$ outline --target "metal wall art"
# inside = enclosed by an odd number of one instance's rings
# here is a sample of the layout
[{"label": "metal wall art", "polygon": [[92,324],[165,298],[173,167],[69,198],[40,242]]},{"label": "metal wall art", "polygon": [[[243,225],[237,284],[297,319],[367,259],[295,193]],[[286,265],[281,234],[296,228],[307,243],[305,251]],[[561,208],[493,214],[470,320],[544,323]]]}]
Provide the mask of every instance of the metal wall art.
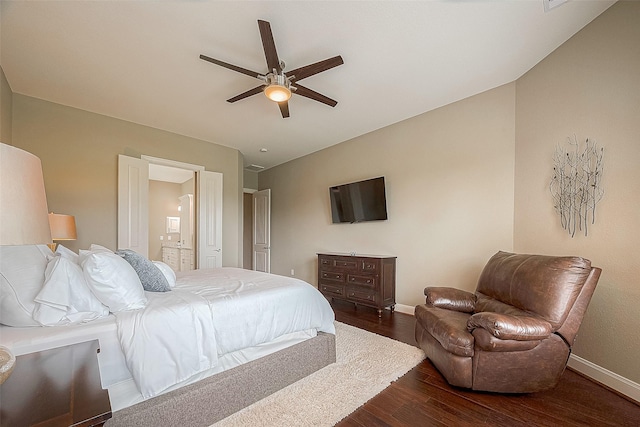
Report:
[{"label": "metal wall art", "polygon": [[592,225],[595,221],[595,214],[596,204],[601,200],[604,193],[601,183],[603,168],[603,159],[604,149],[596,147],[596,142],[587,138],[584,144],[579,143],[576,136],[567,138],[568,148],[558,145],[553,156],[554,163],[553,174],[550,184],[550,189],[555,209],[559,215],[562,227],[567,230],[570,236],[574,237],[577,229],[583,231],[587,237],[589,221]]}]

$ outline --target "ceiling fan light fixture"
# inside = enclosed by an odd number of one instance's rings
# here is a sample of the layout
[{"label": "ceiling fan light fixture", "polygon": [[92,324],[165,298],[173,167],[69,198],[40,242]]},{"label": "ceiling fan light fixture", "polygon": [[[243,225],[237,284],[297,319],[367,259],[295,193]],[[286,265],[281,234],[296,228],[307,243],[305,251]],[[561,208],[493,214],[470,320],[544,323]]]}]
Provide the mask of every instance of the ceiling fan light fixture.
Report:
[{"label": "ceiling fan light fixture", "polygon": [[291,97],[292,93],[290,87],[289,89],[290,82],[284,73],[278,74],[273,69],[273,73],[266,74],[265,79],[267,84],[264,90],[265,95],[272,101],[279,103],[288,101]]},{"label": "ceiling fan light fixture", "polygon": [[271,84],[266,86],[264,90],[265,95],[271,100],[275,102],[281,102],[288,101],[291,97],[291,90],[283,85],[275,84]]}]

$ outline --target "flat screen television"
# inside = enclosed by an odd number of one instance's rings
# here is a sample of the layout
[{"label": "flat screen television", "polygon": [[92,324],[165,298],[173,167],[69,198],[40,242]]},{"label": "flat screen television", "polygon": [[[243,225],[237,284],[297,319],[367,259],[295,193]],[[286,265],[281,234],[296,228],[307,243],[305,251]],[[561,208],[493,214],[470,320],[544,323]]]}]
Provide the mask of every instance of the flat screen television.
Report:
[{"label": "flat screen television", "polygon": [[379,177],[362,181],[330,187],[330,195],[332,219],[332,223],[354,223],[368,221],[387,220],[387,215],[384,177]]}]

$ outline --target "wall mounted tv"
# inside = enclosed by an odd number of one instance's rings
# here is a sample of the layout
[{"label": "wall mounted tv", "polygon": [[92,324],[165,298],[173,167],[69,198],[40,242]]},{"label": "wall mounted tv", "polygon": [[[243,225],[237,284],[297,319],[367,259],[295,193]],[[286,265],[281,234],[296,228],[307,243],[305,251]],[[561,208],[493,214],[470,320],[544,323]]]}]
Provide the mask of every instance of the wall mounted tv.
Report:
[{"label": "wall mounted tv", "polygon": [[330,195],[332,218],[333,223],[352,223],[368,221],[387,220],[387,215],[384,177],[379,177],[362,181],[330,187]]}]

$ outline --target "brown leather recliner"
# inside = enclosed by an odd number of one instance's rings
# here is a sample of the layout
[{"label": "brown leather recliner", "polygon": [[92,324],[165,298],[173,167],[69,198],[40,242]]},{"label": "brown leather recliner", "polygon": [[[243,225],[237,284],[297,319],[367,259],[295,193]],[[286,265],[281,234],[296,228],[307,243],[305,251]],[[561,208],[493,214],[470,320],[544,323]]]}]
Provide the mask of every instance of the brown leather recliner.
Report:
[{"label": "brown leather recliner", "polygon": [[576,335],[602,270],[591,266],[590,261],[579,257],[559,257],[498,252],[488,262],[480,276],[475,293],[452,288],[425,287],[426,303],[415,308],[416,326],[416,340],[427,356],[451,385],[485,391],[512,393],[528,393],[554,388],[566,366]]}]

